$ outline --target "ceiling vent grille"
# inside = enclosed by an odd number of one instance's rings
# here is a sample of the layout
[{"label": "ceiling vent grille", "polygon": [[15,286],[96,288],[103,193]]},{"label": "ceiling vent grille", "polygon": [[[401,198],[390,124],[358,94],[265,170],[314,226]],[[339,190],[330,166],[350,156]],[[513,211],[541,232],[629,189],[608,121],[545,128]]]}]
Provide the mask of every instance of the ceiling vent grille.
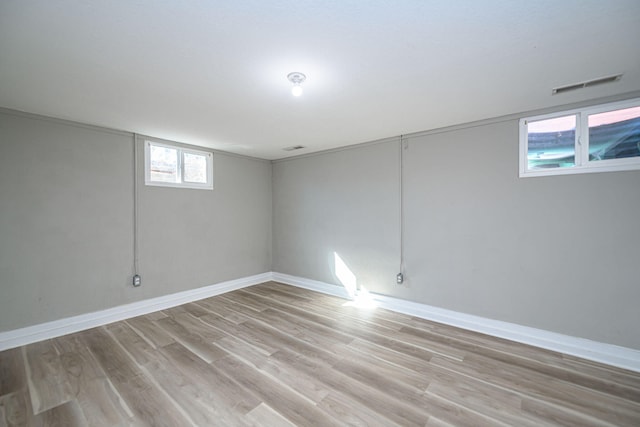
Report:
[{"label": "ceiling vent grille", "polygon": [[304,146],[298,145],[294,145],[296,146],[292,146],[284,148],[282,149],[285,151],[293,151],[305,148]]},{"label": "ceiling vent grille", "polygon": [[559,87],[552,89],[552,94],[554,95],[559,94],[570,91],[584,88],[603,84],[610,83],[618,81],[622,78],[622,74],[614,75],[596,79],[594,79],[578,83]]}]

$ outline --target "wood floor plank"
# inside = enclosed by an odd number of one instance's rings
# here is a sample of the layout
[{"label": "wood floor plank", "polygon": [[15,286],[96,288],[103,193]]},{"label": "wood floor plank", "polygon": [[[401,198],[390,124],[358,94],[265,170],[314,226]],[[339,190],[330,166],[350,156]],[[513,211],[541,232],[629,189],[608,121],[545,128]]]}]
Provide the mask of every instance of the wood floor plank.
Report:
[{"label": "wood floor plank", "polygon": [[155,312],[149,313],[143,316],[140,316],[147,318],[152,321],[160,320],[161,319],[167,317],[162,311],[159,311]]},{"label": "wood floor plank", "polygon": [[228,305],[234,306],[234,305],[239,307],[246,312],[244,313],[248,315],[251,311],[255,311],[259,312],[270,307],[262,302],[256,299],[252,298],[245,298],[242,294],[234,295],[230,295],[224,294],[219,296],[219,299],[223,302]]},{"label": "wood floor plank", "polygon": [[27,385],[25,370],[22,353],[19,347],[0,352],[0,396],[26,389]]},{"label": "wood floor plank", "polygon": [[252,329],[246,327],[245,322],[247,321],[237,324],[233,323],[221,317],[214,315],[206,315],[201,317],[202,320],[214,328],[234,337],[238,338],[263,351],[268,354],[271,354],[277,350],[277,348],[267,337],[257,336],[250,330]]},{"label": "wood floor plank", "polygon": [[259,371],[268,375],[272,378],[277,379],[285,384],[302,396],[316,404],[325,398],[329,393],[329,389],[325,387],[314,378],[299,373],[292,369],[286,364],[281,363],[277,360],[270,358],[262,364]]},{"label": "wood floor plank", "polygon": [[277,309],[279,311],[290,313],[314,323],[326,326],[330,328],[335,328],[341,324],[336,322],[334,314],[330,312],[318,313],[313,310],[306,310],[293,305],[270,298],[263,292],[257,292],[252,288],[245,288],[235,292],[241,293],[244,295],[253,296],[263,302],[269,304],[269,308]]},{"label": "wood floor plank", "polygon": [[213,298],[208,298],[196,302],[196,304],[204,308],[212,314],[217,317],[219,317],[236,324],[241,323],[249,318],[248,317],[231,308],[221,300]]},{"label": "wood floor plank", "polygon": [[172,361],[173,366],[189,378],[193,383],[208,386],[203,394],[204,398],[214,409],[218,415],[218,419],[230,426],[244,424],[243,419],[246,414],[260,404],[261,400],[243,388],[232,379],[233,375],[226,375],[213,365],[208,364],[189,351],[179,343],[175,343],[158,350]]},{"label": "wood floor plank", "polygon": [[543,424],[543,420],[529,415],[523,416],[520,409],[522,400],[521,396],[513,392],[451,372],[439,369],[426,361],[421,360],[362,342],[357,340],[348,348],[356,353],[348,356],[348,360],[356,361],[366,361],[387,377],[398,379],[419,389],[424,389],[428,392],[451,402],[455,402],[473,411],[486,413],[492,417],[510,424],[526,426],[537,426]]},{"label": "wood floor plank", "polygon": [[342,323],[369,322],[372,328],[382,328],[381,330],[387,332],[387,330],[398,330],[405,325],[394,322],[390,322],[380,316],[375,312],[371,310],[364,310],[354,307],[346,305],[345,301],[333,297],[328,301],[318,298],[282,298],[281,295],[292,295],[294,292],[280,292],[258,287],[262,291],[256,292],[254,287],[244,289],[233,294],[244,295],[243,292],[254,298],[257,296],[263,299],[267,305],[271,305],[275,302],[281,303],[289,306],[320,314],[330,312],[332,313],[332,318]]},{"label": "wood floor plank", "polygon": [[264,363],[268,360],[269,353],[257,347],[253,346],[242,340],[230,335],[228,335],[218,340],[214,344],[230,354],[239,358],[258,369],[260,369]]},{"label": "wood floor plank", "polygon": [[472,364],[477,371],[484,372],[494,372],[499,369],[504,378],[520,379],[521,384],[525,384],[532,389],[536,389],[539,393],[578,405],[586,406],[595,413],[599,410],[605,420],[608,416],[609,408],[613,406],[618,407],[616,416],[634,418],[640,413],[640,401],[631,401],[613,396],[604,392],[597,387],[593,388],[584,387],[581,383],[573,383],[562,378],[541,374],[535,370],[531,371],[516,364],[510,364],[498,359],[490,358],[480,354],[474,355],[469,354],[465,359],[465,363]]},{"label": "wood floor plank", "polygon": [[[431,362],[459,373],[464,373],[468,375],[505,388],[510,389],[556,407],[564,407],[576,414],[585,414],[585,422],[594,417],[606,422],[613,418],[627,420],[640,420],[640,409],[626,401],[607,398],[604,394],[575,385],[568,384],[550,377],[541,377],[532,372],[521,371],[517,366],[501,365],[500,363],[474,354],[461,363],[442,358],[434,357]],[[615,413],[610,412],[613,405],[617,408]],[[623,425],[627,425],[628,421],[623,421]]]},{"label": "wood floor plank", "polygon": [[104,326],[104,329],[112,336],[114,341],[118,342],[127,352],[131,358],[133,358],[138,365],[143,366],[153,359],[156,349],[125,322],[117,322]]},{"label": "wood floor plank", "polygon": [[[44,413],[35,414],[31,401],[29,392],[24,390],[7,395],[0,399],[0,413],[4,413],[5,420],[7,426],[18,426],[39,427],[50,426],[45,421]],[[3,421],[0,421],[1,426]]]},{"label": "wood floor plank", "polygon": [[177,341],[208,363],[225,356],[225,353],[220,351],[220,349],[197,333],[191,331],[171,317],[166,317],[155,322],[168,333]]},{"label": "wood floor plank", "polygon": [[37,414],[67,402],[73,399],[73,395],[68,380],[66,376],[66,372],[62,365],[58,351],[51,340],[46,340],[23,347],[23,356],[25,361],[27,381],[29,385],[30,396],[34,411]]},{"label": "wood floor plank", "polygon": [[[127,319],[125,322],[137,332],[141,336],[155,348],[166,346],[176,341],[166,332],[161,328],[158,327],[148,315]],[[160,318],[166,317],[165,315]],[[160,320],[159,318],[154,320]]]},{"label": "wood floor plank", "polygon": [[548,423],[552,423],[563,426],[586,427],[638,426],[636,424],[631,424],[616,422],[612,422],[598,418],[592,417],[587,414],[572,410],[570,408],[551,405],[539,400],[523,398],[522,409],[524,413],[537,415]]},{"label": "wood floor plank", "polygon": [[255,348],[238,339],[229,336],[219,340],[215,343],[230,354],[265,374],[284,382],[296,391],[308,399],[317,403],[321,400],[328,394],[328,390],[317,383],[314,378],[307,377],[289,369],[288,366],[278,363],[278,361],[270,358],[266,355]]},{"label": "wood floor plank", "polygon": [[[251,293],[256,293],[270,299],[274,299],[287,304],[298,307],[304,307],[308,304],[313,303],[312,299],[296,293],[281,292],[281,291],[272,287],[268,289],[258,287],[254,289],[245,289],[242,291],[247,291]],[[228,298],[241,301],[239,303],[243,304],[249,301],[256,301],[254,297],[246,295],[242,292],[239,292],[232,295],[225,296]],[[270,307],[268,301],[261,304],[266,308]]]},{"label": "wood floor plank", "polygon": [[378,359],[385,363],[399,366],[419,374],[432,369],[432,366],[428,363],[431,358],[430,352],[427,357],[421,357],[421,355],[409,354],[405,352],[381,345],[376,344],[360,338],[356,338],[347,345],[352,350]]},{"label": "wood floor plank", "polygon": [[75,399],[64,404],[57,406],[46,411],[41,414],[42,418],[42,425],[47,426],[84,427],[88,425],[87,419],[86,419],[80,406]]},{"label": "wood floor plank", "polygon": [[471,405],[460,405],[432,393],[420,393],[419,389],[402,380],[398,375],[389,375],[377,366],[366,362],[363,358],[357,359],[345,358],[334,366],[337,371],[373,388],[381,390],[386,397],[394,398],[403,403],[407,403],[416,408],[424,407],[430,415],[434,415],[442,419],[454,421],[459,425],[483,425],[488,426],[501,424],[508,425],[507,422],[503,422],[503,417],[493,417],[497,414],[491,412],[479,413],[468,407]]},{"label": "wood floor plank", "polygon": [[330,329],[325,326],[316,324],[286,313],[269,308],[261,312],[256,318],[297,338],[307,341],[312,344],[324,346],[328,346],[332,345],[336,342],[347,344],[353,341],[355,337]]},{"label": "wood floor plank", "polygon": [[286,292],[291,294],[295,296],[296,295],[304,296],[311,300],[324,300],[325,298],[332,299],[341,303],[345,302],[344,300],[339,298],[324,294],[319,293],[314,291],[302,288],[295,287],[277,282],[274,281],[264,282],[264,283],[253,286],[249,289],[276,289],[282,292]]},{"label": "wood floor plank", "polygon": [[214,425],[223,425],[215,421],[220,419],[219,415],[213,406],[209,405],[210,396],[207,387],[203,387],[200,381],[196,382],[177,369],[167,369],[167,366],[171,366],[172,361],[160,352],[154,352],[154,357],[151,356],[143,368],[146,371],[174,402],[175,406],[179,407],[183,415],[191,420],[195,426]]},{"label": "wood floor plank", "polygon": [[0,353],[0,427],[60,425],[132,426],[169,425],[246,426],[339,425],[364,426],[607,426],[640,426],[640,373],[633,372],[381,309],[365,309],[346,304],[343,299],[273,282],[269,282],[101,327]]},{"label": "wood floor plank", "polygon": [[427,341],[433,341],[465,351],[470,351],[496,360],[505,361],[512,365],[520,366],[559,379],[567,380],[573,383],[585,386],[634,401],[640,400],[640,390],[604,378],[600,378],[556,365],[562,360],[554,361],[556,364],[544,363],[529,356],[524,356],[502,350],[497,350],[487,345],[479,345],[475,343],[466,342],[450,335],[446,336],[428,331],[415,328],[403,327],[399,332],[400,334],[407,333]]},{"label": "wood floor plank", "polygon": [[[211,421],[217,419],[217,414],[207,402],[203,399],[207,392],[201,388],[198,383],[194,383],[178,370],[174,369],[167,369],[167,366],[171,366],[172,362],[149,343],[142,339],[126,322],[118,322],[104,327],[119,345],[137,364],[141,371],[157,385],[185,418],[189,419],[195,425],[210,425]],[[180,311],[176,316],[191,315]]]},{"label": "wood floor plank", "polygon": [[340,358],[335,349],[333,352],[331,349],[318,347],[310,344],[278,330],[270,327],[261,322],[250,319],[242,324],[252,335],[256,337],[260,336],[268,339],[272,344],[278,348],[287,348],[292,350],[299,354],[309,358],[320,360],[329,366],[334,364]]},{"label": "wood floor plank", "polygon": [[[433,355],[433,352],[419,344],[407,342],[395,339],[395,333],[388,332],[375,331],[365,326],[363,327],[354,326],[349,322],[343,322],[337,321],[327,314],[319,314],[312,311],[304,310],[272,300],[272,308],[284,313],[293,315],[310,323],[314,323],[350,336],[409,354],[413,354],[418,357],[428,359]],[[451,358],[456,360],[460,360],[463,354],[457,353]],[[256,297],[262,297],[258,293]],[[249,292],[247,289],[241,290]],[[446,357],[451,357],[448,353]]]},{"label": "wood floor plank", "polygon": [[210,313],[210,311],[203,307],[195,303],[188,303],[183,305],[184,308],[186,312],[195,317],[200,317],[202,316]]},{"label": "wood floor plank", "polygon": [[366,366],[373,370],[378,374],[384,377],[393,379],[402,383],[402,384],[410,387],[416,391],[425,391],[433,379],[433,377],[426,375],[424,371],[418,371],[412,370],[395,363],[390,363],[371,354],[361,352],[350,346],[344,346],[341,355],[341,359],[338,365],[345,366],[355,365],[356,366]]},{"label": "wood floor plank", "polygon": [[545,420],[532,414],[525,413],[521,410],[522,400],[520,396],[501,390],[492,390],[487,394],[487,389],[469,381],[460,381],[443,383],[437,380],[433,380],[427,388],[427,392],[436,397],[469,409],[475,412],[482,413],[493,419],[498,420],[508,425],[517,425],[523,427],[536,427],[545,424]]},{"label": "wood floor plank", "polygon": [[566,355],[520,343],[516,343],[502,338],[492,337],[477,332],[465,330],[413,317],[407,317],[407,322],[397,319],[402,323],[422,331],[432,339],[469,351],[476,354],[481,354],[516,365],[532,369],[555,378],[562,378],[578,384],[608,392],[635,400],[637,399],[640,383],[640,374],[630,371]]},{"label": "wood floor plank", "polygon": [[247,414],[247,418],[253,422],[255,426],[268,427],[296,427],[296,426],[267,405],[263,402]]},{"label": "wood floor plank", "polygon": [[216,366],[225,372],[233,372],[233,377],[238,383],[276,411],[283,417],[295,425],[306,426],[328,426],[339,422],[315,406],[315,404],[301,395],[264,375],[255,369],[232,356],[214,361]]},{"label": "wood floor plank", "polygon": [[[202,337],[206,342],[210,343],[221,338],[226,334],[211,328],[198,317],[196,317],[186,312],[184,313],[173,316],[173,320],[191,333]],[[200,315],[200,317],[207,315],[208,313]]]},{"label": "wood floor plank", "polygon": [[100,328],[96,328],[83,333],[82,338],[85,343],[118,391],[138,418],[150,424],[160,426],[184,426],[192,424],[181,413],[174,408],[174,404],[160,391],[111,337],[108,333]]},{"label": "wood floor plank", "polygon": [[336,419],[349,426],[366,427],[386,427],[401,426],[401,425],[372,411],[367,408],[362,406],[359,402],[341,393],[332,390],[318,405],[322,409]]},{"label": "wood floor plank", "polygon": [[72,334],[55,339],[56,346],[61,349],[61,359],[74,396],[82,411],[89,425],[102,426],[110,426],[123,425],[130,421],[134,415],[117,391],[97,361],[80,338],[81,334]]},{"label": "wood floor plank", "polygon": [[435,417],[430,417],[425,427],[455,427],[455,425],[448,423],[445,422]]},{"label": "wood floor plank", "polygon": [[41,417],[34,415],[28,402],[29,397],[26,390],[22,390],[6,394],[0,397],[0,426],[14,427],[15,426],[34,426],[42,424]]},{"label": "wood floor plank", "polygon": [[604,377],[615,383],[624,385],[636,390],[640,389],[640,373],[592,361],[588,361],[574,356],[562,354],[561,357],[563,361],[561,366],[595,377]]},{"label": "wood floor plank", "polygon": [[328,388],[338,390],[380,416],[390,419],[394,422],[403,425],[424,425],[429,417],[423,410],[388,397],[377,388],[357,381],[314,360],[296,354],[286,350],[280,350],[271,356],[309,376],[313,376]]}]

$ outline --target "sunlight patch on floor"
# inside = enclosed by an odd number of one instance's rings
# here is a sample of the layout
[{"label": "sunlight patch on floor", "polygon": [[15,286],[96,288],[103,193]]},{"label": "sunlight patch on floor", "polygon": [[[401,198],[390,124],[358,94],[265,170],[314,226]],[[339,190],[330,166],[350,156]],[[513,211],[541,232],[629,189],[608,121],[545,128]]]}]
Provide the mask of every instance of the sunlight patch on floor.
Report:
[{"label": "sunlight patch on floor", "polygon": [[376,308],[378,304],[373,298],[366,288],[362,287],[353,298],[353,300],[345,302],[342,306],[347,307],[353,307],[365,309],[372,309]]}]

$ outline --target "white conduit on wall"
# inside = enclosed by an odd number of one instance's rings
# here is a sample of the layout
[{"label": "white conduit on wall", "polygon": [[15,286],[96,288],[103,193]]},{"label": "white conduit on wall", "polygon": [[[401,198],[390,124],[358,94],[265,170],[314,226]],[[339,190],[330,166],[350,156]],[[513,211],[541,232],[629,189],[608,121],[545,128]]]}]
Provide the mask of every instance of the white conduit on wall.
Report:
[{"label": "white conduit on wall", "polygon": [[138,148],[137,150],[138,142],[138,136],[135,132],[133,135],[133,159],[134,165],[133,169],[134,173],[133,182],[133,257],[133,268],[134,272],[133,281],[133,286],[138,286],[142,283],[139,274],[139,264],[138,255],[139,251],[138,244],[139,237],[138,236],[139,221],[138,202]]},{"label": "white conduit on wall", "polygon": [[400,255],[399,272],[396,277],[397,284],[402,284],[405,278],[404,249],[404,196],[403,192],[404,170],[404,151],[406,148],[403,135],[400,135],[399,148],[399,221],[400,243]]}]

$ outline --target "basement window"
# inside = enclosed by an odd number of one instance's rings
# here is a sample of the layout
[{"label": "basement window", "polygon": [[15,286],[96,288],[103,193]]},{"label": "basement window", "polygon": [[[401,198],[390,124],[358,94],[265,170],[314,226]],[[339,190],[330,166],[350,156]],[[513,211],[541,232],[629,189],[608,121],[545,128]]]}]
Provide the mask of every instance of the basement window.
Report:
[{"label": "basement window", "polygon": [[185,148],[180,146],[146,140],[145,145],[145,185],[213,190],[213,153]]},{"label": "basement window", "polygon": [[632,170],[640,169],[640,98],[632,100],[601,105],[551,114],[520,119],[520,177],[615,171]]}]

